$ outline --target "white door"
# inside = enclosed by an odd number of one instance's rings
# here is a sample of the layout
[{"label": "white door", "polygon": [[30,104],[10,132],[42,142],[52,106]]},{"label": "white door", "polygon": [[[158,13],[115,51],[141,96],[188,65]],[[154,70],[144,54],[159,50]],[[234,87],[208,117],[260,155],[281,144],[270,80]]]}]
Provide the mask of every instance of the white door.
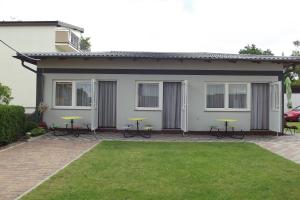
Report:
[{"label": "white door", "polygon": [[278,82],[274,82],[270,83],[270,118],[270,130],[278,133],[282,132],[282,109],[282,82],[280,81],[276,81]]},{"label": "white door", "polygon": [[188,81],[186,80],[184,81],[182,81],[182,102],[181,119],[181,128],[184,133],[188,132]]},{"label": "white door", "polygon": [[98,82],[94,79],[92,79],[91,82],[91,97],[92,95],[91,102],[91,130],[94,131],[98,128],[98,96]]}]

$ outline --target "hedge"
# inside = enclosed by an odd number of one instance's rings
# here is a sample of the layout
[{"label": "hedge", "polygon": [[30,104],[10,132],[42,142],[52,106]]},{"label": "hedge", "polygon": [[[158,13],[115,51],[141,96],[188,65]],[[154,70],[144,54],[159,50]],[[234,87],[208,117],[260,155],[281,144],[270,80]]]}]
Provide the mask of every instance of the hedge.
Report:
[{"label": "hedge", "polygon": [[0,105],[0,144],[6,144],[15,141],[24,135],[25,121],[25,111],[23,107],[22,106],[4,105]]}]

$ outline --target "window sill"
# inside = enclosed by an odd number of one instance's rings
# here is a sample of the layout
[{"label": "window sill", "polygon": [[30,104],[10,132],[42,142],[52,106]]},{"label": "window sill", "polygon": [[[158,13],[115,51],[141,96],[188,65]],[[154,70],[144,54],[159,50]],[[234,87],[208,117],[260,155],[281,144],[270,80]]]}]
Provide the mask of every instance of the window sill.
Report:
[{"label": "window sill", "polygon": [[54,106],[56,107],[52,107],[52,110],[91,110],[91,107],[60,107]]},{"label": "window sill", "polygon": [[223,109],[222,108],[218,109],[213,109],[207,108],[203,111],[208,112],[249,112],[252,110],[248,109],[225,109],[227,108]]},{"label": "window sill", "polygon": [[135,111],[162,111],[162,108],[146,108],[142,107],[144,108],[138,107],[137,108],[136,106]]}]

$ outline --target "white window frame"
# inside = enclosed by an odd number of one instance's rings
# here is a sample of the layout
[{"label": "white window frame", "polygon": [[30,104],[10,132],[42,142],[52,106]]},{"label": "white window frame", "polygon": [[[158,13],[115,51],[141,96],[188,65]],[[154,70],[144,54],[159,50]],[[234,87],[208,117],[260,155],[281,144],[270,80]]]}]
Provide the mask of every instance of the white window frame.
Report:
[{"label": "white window frame", "polygon": [[[278,83],[272,83],[270,84],[271,86],[271,105],[272,111],[279,111],[280,105],[280,100],[279,87]],[[277,101],[276,103],[276,98],[275,91],[277,85]],[[277,106],[276,104],[277,102]]]},{"label": "white window frame", "polygon": [[[162,110],[163,98],[163,82],[161,81],[136,81],[135,86],[136,86],[135,97],[135,110],[143,110],[145,111],[150,110],[148,111],[155,110],[153,111],[158,110]],[[138,104],[138,88],[139,84],[146,84],[148,83],[154,83],[159,85],[159,103],[158,107],[139,107]]]},{"label": "white window frame", "polygon": [[[53,108],[56,109],[79,109],[86,110],[91,109],[91,106],[77,106],[77,93],[76,84],[79,83],[91,83],[91,81],[89,80],[54,80],[53,83],[53,96],[52,100]],[[56,105],[56,84],[58,83],[71,83],[72,85],[72,101],[71,106],[60,106]],[[93,95],[92,93],[91,95]]]},{"label": "white window frame", "polygon": [[[250,111],[250,106],[251,88],[251,83],[241,82],[205,82],[205,93],[204,97],[205,105],[205,111],[235,111],[233,112],[240,111],[244,112],[246,111]],[[245,108],[229,108],[229,85],[246,85],[247,87],[247,107]],[[207,108],[207,86],[210,85],[219,85],[222,84],[225,86],[224,97],[224,108]]]}]

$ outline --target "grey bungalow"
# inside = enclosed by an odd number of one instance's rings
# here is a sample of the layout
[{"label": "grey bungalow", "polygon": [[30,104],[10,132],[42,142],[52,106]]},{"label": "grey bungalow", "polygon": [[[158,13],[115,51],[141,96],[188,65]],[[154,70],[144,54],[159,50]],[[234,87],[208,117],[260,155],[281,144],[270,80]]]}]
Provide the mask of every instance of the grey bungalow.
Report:
[{"label": "grey bungalow", "polygon": [[265,56],[207,53],[169,53],[147,52],[95,52],[89,53],[79,52],[74,53],[30,53],[26,55],[38,60],[33,60],[19,53],[16,58],[37,66],[37,93],[36,104],[43,102],[50,107],[44,114],[44,120],[48,125],[55,124],[62,126],[64,122],[61,117],[67,115],[75,115],[83,117],[78,123],[90,123],[92,129],[105,128],[122,129],[130,117],[144,117],[148,123],[153,125],[155,130],[162,130],[166,129],[187,131],[207,131],[209,125],[224,125],[216,119],[223,118],[236,118],[235,126],[246,131],[255,130],[265,130],[277,132],[282,132],[283,102],[282,82],[283,76],[283,68],[300,63],[300,57]]}]

